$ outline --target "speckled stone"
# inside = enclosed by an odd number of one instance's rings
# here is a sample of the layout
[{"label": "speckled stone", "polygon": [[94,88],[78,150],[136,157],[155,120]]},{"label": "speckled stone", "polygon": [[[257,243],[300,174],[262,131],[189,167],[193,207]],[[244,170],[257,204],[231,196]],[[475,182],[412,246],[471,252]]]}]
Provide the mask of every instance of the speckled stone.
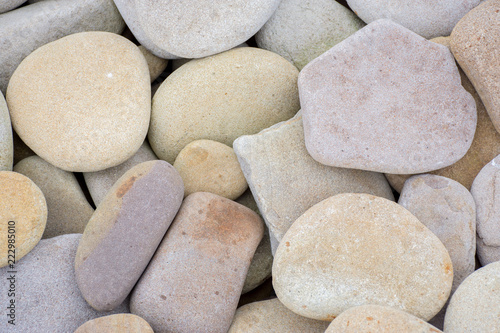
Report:
[{"label": "speckled stone", "polygon": [[11,78],[7,93],[7,102],[15,130],[22,140],[38,155],[55,166],[68,171],[88,172],[101,170],[118,165],[132,156],[139,148],[147,133],[150,117],[150,83],[147,63],[138,48],[131,42],[121,36],[106,32],[84,32],[65,37],[41,47],[24,59]]},{"label": "speckled stone", "polygon": [[282,0],[278,8],[262,28],[255,36],[256,42],[259,47],[279,54],[291,62],[300,70],[309,62],[354,33],[365,25],[352,11],[335,1],[327,0],[304,1],[298,0]]},{"label": "speckled stone", "polygon": [[173,223],[146,270],[133,291],[131,297],[131,311],[148,321],[156,333],[171,332],[227,332],[235,312],[251,259],[263,235],[263,225],[258,215],[249,209],[230,200],[210,193],[199,192],[186,197]]},{"label": "speckled stone", "polygon": [[14,154],[13,138],[13,134],[11,125],[10,116],[4,96],[0,92],[0,171],[10,171],[12,170]]},{"label": "speckled stone", "polygon": [[276,123],[293,117],[300,108],[298,96],[297,83],[298,71],[292,64],[277,54],[257,48],[243,47],[202,59],[190,61],[167,77],[154,96],[153,100],[150,129],[148,135],[151,146],[158,157],[170,163],[174,162],[177,155],[186,145],[195,140],[206,139],[217,141],[232,147],[233,140],[244,134],[253,134]]},{"label": "speckled stone", "polygon": [[498,79],[500,75],[500,0],[489,0],[484,1],[461,19],[454,28],[451,36],[451,48],[456,59],[476,89],[483,102],[490,117],[497,130],[500,131],[500,80]]},{"label": "speckled stone", "polygon": [[311,62],[301,71],[298,82],[307,150],[316,161],[328,165],[397,174],[426,172],[448,166],[462,158],[471,145],[475,130],[477,117],[474,99],[460,84],[460,77],[453,57],[446,47],[426,40],[401,26],[388,20],[379,20],[370,24]]},{"label": "speckled stone", "polygon": [[185,189],[185,197],[196,192],[210,192],[232,200],[236,199],[244,193],[248,186],[236,156],[232,148],[222,143],[211,140],[195,140],[184,147],[177,156],[173,165],[178,171],[184,181]]},{"label": "speckled stone", "polygon": [[180,207],[184,191],[181,177],[171,165],[164,161],[149,161],[140,164],[127,171],[113,186],[98,207],[86,227],[78,247],[75,262],[76,281],[83,296],[92,307],[99,311],[110,311],[123,302],[143,273]]},{"label": "speckled stone", "polygon": [[14,9],[27,1],[25,0],[3,0],[1,4],[0,2],[0,14],[11,10]]},{"label": "speckled stone", "polygon": [[42,238],[49,238],[64,234],[79,233],[83,233],[86,225],[94,212],[94,210],[87,200],[74,174],[60,169],[54,166],[37,156],[31,156],[21,161],[14,166],[14,171],[24,175],[32,180],[41,190],[46,200],[48,213],[46,226]]},{"label": "speckled stone", "polygon": [[236,312],[234,318],[228,333],[272,333],[277,332],[298,333],[323,333],[330,323],[306,318],[298,315],[288,309],[276,298],[275,299],[251,303],[241,307]]},{"label": "speckled stone", "polygon": [[494,262],[477,270],[464,281],[457,290],[452,297],[445,316],[444,329],[445,332],[462,333],[471,333],[496,332],[500,326],[500,262]]},{"label": "speckled stone", "polygon": [[36,184],[24,175],[10,171],[0,171],[0,236],[3,240],[0,244],[0,267],[6,266],[11,262],[7,261],[14,258],[8,256],[13,253],[8,250],[15,250],[15,260],[18,261],[31,251],[40,240],[45,229],[47,218],[47,205],[43,194]]},{"label": "speckled stone", "polygon": [[389,19],[426,38],[431,38],[450,35],[453,28],[464,15],[480,3],[481,0],[444,0],[438,1],[416,0],[409,2],[398,0],[347,0],[349,7],[367,24],[379,19]]},{"label": "speckled stone", "polygon": [[[121,306],[111,313],[100,313],[91,308],[85,301],[78,290],[75,278],[73,265],[76,251],[81,234],[68,234],[48,239],[42,240],[28,255],[15,265],[16,275],[15,290],[16,310],[15,332],[40,332],[63,333],[73,332],[81,325],[87,321],[101,316],[116,313],[128,313],[128,301],[124,302]],[[8,324],[6,315],[0,322],[0,332],[11,332],[13,326]],[[5,281],[11,274],[8,267],[0,269],[0,280]],[[0,290],[3,300],[7,301],[6,296],[9,283],[0,283]]]},{"label": "speckled stone", "polygon": [[152,82],[158,78],[162,72],[166,69],[168,64],[168,60],[158,57],[153,54],[147,49],[143,46],[141,45],[140,44],[139,49],[145,58],[147,62],[149,70],[150,76],[150,81]]},{"label": "speckled stone", "polygon": [[79,327],[74,333],[93,333],[97,332],[102,333],[154,333],[150,325],[143,319],[138,316],[131,314],[117,314],[98,318],[89,321]]},{"label": "speckled stone", "polygon": [[19,8],[4,14],[0,15],[0,47],[2,51],[0,55],[0,91],[5,93],[11,76],[24,58],[41,46],[71,34],[86,31],[107,31],[120,34],[125,25],[112,0],[81,0],[77,1],[57,0],[55,1],[43,1]]},{"label": "speckled stone", "polygon": [[273,264],[273,286],[280,301],[295,313],[314,319],[331,320],[350,307],[368,304],[391,306],[407,312],[425,320],[432,318],[442,307],[448,298],[452,286],[453,272],[451,260],[446,249],[436,236],[403,207],[386,199],[366,194],[349,194],[334,196],[315,205],[298,218],[285,235],[277,249]]},{"label": "speckled stone", "polygon": [[335,319],[324,333],[337,333],[341,332],[345,333],[376,332],[418,333],[438,333],[442,331],[420,319],[408,313],[391,307],[376,305],[363,305],[350,308],[345,311]]}]

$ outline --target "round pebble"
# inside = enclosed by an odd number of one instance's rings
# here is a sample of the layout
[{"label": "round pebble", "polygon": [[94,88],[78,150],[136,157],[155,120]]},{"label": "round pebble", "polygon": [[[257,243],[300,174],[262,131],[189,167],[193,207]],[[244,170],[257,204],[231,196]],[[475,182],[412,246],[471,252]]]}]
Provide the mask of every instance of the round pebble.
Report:
[{"label": "round pebble", "polygon": [[102,333],[123,333],[127,332],[134,333],[154,333],[150,325],[145,320],[138,316],[131,314],[117,314],[98,318],[88,321],[77,329],[74,333],[93,333],[97,332]]}]

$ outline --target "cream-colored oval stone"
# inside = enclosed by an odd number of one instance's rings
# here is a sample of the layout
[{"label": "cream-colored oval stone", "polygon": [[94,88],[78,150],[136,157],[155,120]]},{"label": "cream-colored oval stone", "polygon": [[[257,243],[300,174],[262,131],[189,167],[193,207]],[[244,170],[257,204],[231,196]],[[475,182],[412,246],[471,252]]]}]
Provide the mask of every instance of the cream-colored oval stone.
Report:
[{"label": "cream-colored oval stone", "polygon": [[12,171],[14,150],[13,143],[13,134],[11,125],[10,116],[7,105],[2,93],[0,93],[0,170],[5,171]]},{"label": "cream-colored oval stone", "polygon": [[127,332],[140,333],[153,333],[151,326],[143,319],[137,315],[129,314],[115,314],[90,320],[79,327],[74,333],[92,333],[96,332],[103,333],[123,333]]},{"label": "cream-colored oval stone", "polygon": [[273,266],[273,284],[276,294],[283,304],[296,313],[314,319],[331,320],[350,307],[367,304],[377,304],[398,308],[425,320],[432,318],[446,302],[452,285],[453,271],[450,257],[446,249],[436,236],[404,208],[387,199],[365,194],[353,194],[347,193],[331,197],[313,206],[294,222],[283,238],[275,254]]},{"label": "cream-colored oval stone", "polygon": [[0,171],[0,236],[2,240],[0,243],[0,267],[7,266],[14,257],[8,257],[14,253],[8,251],[15,249],[15,261],[18,261],[33,249],[40,240],[45,229],[47,218],[47,205],[43,194],[33,181],[21,174],[10,171]]},{"label": "cream-colored oval stone", "polygon": [[292,64],[277,54],[257,48],[242,47],[202,59],[190,61],[174,72],[166,79],[154,95],[152,109],[150,129],[148,135],[150,144],[158,157],[172,164],[178,153],[190,142],[200,139],[208,139],[220,142],[230,146],[237,137],[246,134],[253,134],[276,123],[293,117],[300,107],[299,103],[297,83],[298,71]]},{"label": "cream-colored oval stone", "polygon": [[115,166],[125,161],[137,151],[146,136],[150,117],[150,81],[147,63],[138,48],[124,37],[106,32],[84,32],[65,37],[41,47],[29,55],[18,67],[11,78],[7,91],[7,101],[14,128],[24,142],[38,155],[50,163],[64,170],[84,172],[100,170]]}]

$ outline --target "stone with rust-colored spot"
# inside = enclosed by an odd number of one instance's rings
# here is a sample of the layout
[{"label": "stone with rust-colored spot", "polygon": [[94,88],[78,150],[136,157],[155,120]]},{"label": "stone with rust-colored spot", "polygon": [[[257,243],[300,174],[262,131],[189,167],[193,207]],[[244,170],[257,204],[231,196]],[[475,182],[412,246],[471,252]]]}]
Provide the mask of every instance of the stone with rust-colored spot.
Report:
[{"label": "stone with rust-colored spot", "polygon": [[152,82],[158,78],[162,72],[166,69],[168,64],[168,60],[158,57],[153,54],[147,49],[143,46],[141,45],[140,44],[139,49],[145,58],[147,62],[149,70],[150,76],[150,81]]},{"label": "stone with rust-colored spot", "polygon": [[12,170],[14,155],[13,137],[13,133],[11,125],[10,116],[7,106],[6,102],[2,93],[0,93],[0,171],[10,171]]},{"label": "stone with rust-colored spot", "polygon": [[206,192],[198,192],[186,197],[173,223],[143,275],[131,295],[131,311],[145,319],[157,333],[170,332],[227,332],[233,318],[252,257],[263,235],[263,223],[255,212],[228,199]]},{"label": "stone with rust-colored spot", "polygon": [[181,205],[184,191],[181,177],[171,165],[164,161],[148,161],[135,166],[124,174],[113,186],[98,207],[86,227],[76,255],[75,264],[76,279],[81,293],[90,305],[98,311],[110,311],[121,303],[131,291],[148,264]]},{"label": "stone with rust-colored spot", "polygon": [[153,333],[151,326],[143,319],[138,316],[131,314],[117,314],[98,318],[89,321],[79,327],[74,333],[93,333],[97,332],[102,333]]},{"label": "stone with rust-colored spot", "polygon": [[424,320],[429,320],[443,307],[450,293],[453,277],[452,263],[447,250],[437,237],[406,209],[387,199],[365,194],[339,194],[314,205],[295,221],[285,235],[276,252],[273,264],[273,286],[280,301],[294,312],[313,319],[330,320],[350,307],[368,304],[391,306],[412,314]]}]

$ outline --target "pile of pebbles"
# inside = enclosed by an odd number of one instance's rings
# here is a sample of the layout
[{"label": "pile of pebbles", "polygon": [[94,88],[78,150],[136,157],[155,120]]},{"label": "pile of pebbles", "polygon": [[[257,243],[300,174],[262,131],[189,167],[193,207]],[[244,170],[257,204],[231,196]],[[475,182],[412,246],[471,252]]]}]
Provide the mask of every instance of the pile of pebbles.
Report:
[{"label": "pile of pebbles", "polygon": [[500,330],[500,32],[500,0],[403,1],[399,0],[256,0],[174,1],[118,0],[3,0],[0,7],[0,268],[1,332],[241,332],[491,332]]}]

